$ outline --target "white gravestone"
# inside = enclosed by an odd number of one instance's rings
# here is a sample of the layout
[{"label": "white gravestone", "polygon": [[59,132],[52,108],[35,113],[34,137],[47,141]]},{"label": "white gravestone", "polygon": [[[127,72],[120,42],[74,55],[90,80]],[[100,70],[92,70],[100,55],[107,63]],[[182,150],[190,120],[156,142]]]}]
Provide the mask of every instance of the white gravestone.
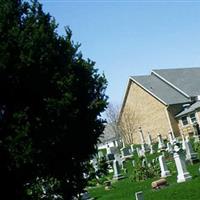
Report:
[{"label": "white gravestone", "polygon": [[147,157],[143,158],[142,163],[142,167],[145,168],[146,167],[148,163],[146,158]]},{"label": "white gravestone", "polygon": [[119,164],[117,160],[114,160],[113,162],[113,166],[114,174],[113,179],[118,180],[124,178],[124,176],[120,173],[120,169]]},{"label": "white gravestone", "polygon": [[186,143],[185,138],[183,133],[181,134],[182,140],[182,149],[185,150],[186,150]]},{"label": "white gravestone", "polygon": [[133,156],[130,152],[128,147],[123,147],[125,148],[121,148],[120,151],[123,159],[124,158],[128,158]]},{"label": "white gravestone", "polygon": [[193,125],[194,135],[193,134],[194,140],[195,144],[196,142],[200,142],[200,134],[199,125],[196,121]]},{"label": "white gravestone", "polygon": [[152,139],[150,133],[148,131],[147,140],[150,150],[150,154],[153,154],[154,152],[152,143]]},{"label": "white gravestone", "polygon": [[159,156],[159,161],[161,172],[161,177],[163,178],[169,176],[170,176],[170,172],[167,167],[164,156],[162,155]]},{"label": "white gravestone", "polygon": [[172,146],[175,139],[175,137],[173,133],[174,132],[169,131],[168,135],[169,139],[169,141],[171,144]]},{"label": "white gravestone", "polygon": [[187,160],[191,162],[193,162],[198,159],[198,154],[193,151],[192,145],[189,139],[189,137],[187,137],[185,142],[186,160]]},{"label": "white gravestone", "polygon": [[141,147],[144,152],[148,152],[149,150],[147,145],[144,139],[143,131],[142,131],[141,127],[139,127],[139,131],[141,142]]},{"label": "white gravestone", "polygon": [[174,147],[174,155],[173,155],[175,162],[178,174],[177,177],[177,182],[179,183],[184,182],[191,179],[192,178],[187,170],[185,162],[185,158],[183,153],[180,147],[179,148],[179,144],[175,144]]},{"label": "white gravestone", "polygon": [[165,147],[165,145],[162,138],[161,134],[158,134],[158,147],[159,151],[164,149]]},{"label": "white gravestone", "polygon": [[131,146],[131,150],[132,154],[135,152],[134,145],[135,144],[131,144],[130,148]]},{"label": "white gravestone", "polygon": [[169,152],[168,153],[172,154],[173,152],[173,148],[170,142],[167,142],[167,149],[165,149]]}]

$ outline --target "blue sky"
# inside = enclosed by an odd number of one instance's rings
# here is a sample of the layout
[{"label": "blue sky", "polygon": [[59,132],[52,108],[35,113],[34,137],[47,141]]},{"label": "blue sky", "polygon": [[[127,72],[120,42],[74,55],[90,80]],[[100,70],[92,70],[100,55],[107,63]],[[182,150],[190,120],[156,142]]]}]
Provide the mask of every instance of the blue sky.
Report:
[{"label": "blue sky", "polygon": [[98,68],[100,73],[104,72],[108,82],[107,94],[111,103],[116,104],[121,104],[124,96],[129,76],[134,75],[149,75],[152,69],[188,67],[200,67],[200,1],[136,1],[132,0],[128,1],[108,1],[94,1],[88,1],[47,0],[39,0],[43,5],[44,10],[54,16],[59,25],[58,32],[60,35],[64,35],[64,26],[68,26],[72,29],[74,42],[78,42],[82,44],[81,48],[84,58],[89,58],[96,62],[96,68]]}]

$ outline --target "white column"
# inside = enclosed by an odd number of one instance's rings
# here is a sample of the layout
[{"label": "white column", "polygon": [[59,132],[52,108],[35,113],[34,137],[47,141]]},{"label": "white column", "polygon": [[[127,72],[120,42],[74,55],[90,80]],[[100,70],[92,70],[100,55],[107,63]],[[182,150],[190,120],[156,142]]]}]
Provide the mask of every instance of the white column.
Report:
[{"label": "white column", "polygon": [[178,151],[180,152],[175,152],[174,154],[174,158],[178,174],[177,177],[177,181],[178,183],[183,182],[184,182],[191,179],[192,178],[186,168],[185,159],[183,154],[181,153],[183,152]]}]

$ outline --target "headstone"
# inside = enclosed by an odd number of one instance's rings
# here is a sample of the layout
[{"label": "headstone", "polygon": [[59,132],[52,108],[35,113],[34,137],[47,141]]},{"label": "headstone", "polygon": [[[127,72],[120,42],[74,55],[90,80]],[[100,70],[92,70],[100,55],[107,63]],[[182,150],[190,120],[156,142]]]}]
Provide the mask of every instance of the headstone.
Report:
[{"label": "headstone", "polygon": [[200,130],[199,125],[196,121],[193,125],[194,133],[194,142],[200,142]]},{"label": "headstone", "polygon": [[88,192],[86,190],[85,192],[81,194],[81,200],[94,200],[94,198],[91,198]]},{"label": "headstone", "polygon": [[122,169],[126,168],[125,167],[125,160],[122,160],[121,163]]},{"label": "headstone", "polygon": [[132,160],[132,166],[135,167],[135,160]]},{"label": "headstone", "polygon": [[153,154],[154,152],[152,143],[152,139],[150,133],[148,131],[147,139],[150,151],[150,154]]},{"label": "headstone", "polygon": [[175,137],[172,131],[169,131],[168,135],[170,144],[173,145],[173,141],[175,140]]},{"label": "headstone", "polygon": [[147,165],[147,161],[146,157],[142,159],[142,166],[144,169]]},{"label": "headstone", "polygon": [[136,149],[138,157],[145,157],[145,153],[141,148],[137,147]]},{"label": "headstone", "polygon": [[130,148],[131,146],[131,149],[132,155],[135,151],[134,144],[131,144]]},{"label": "headstone", "polygon": [[140,148],[138,147],[136,147],[136,151],[139,158],[140,156]]},{"label": "headstone", "polygon": [[159,157],[155,157],[155,162],[159,162]]},{"label": "headstone", "polygon": [[112,154],[107,154],[107,156],[106,154],[107,160],[111,161],[115,159],[115,158],[114,154],[110,153]]},{"label": "headstone", "polygon": [[189,139],[189,137],[187,137],[185,143],[186,158],[186,160],[191,162],[192,163],[198,160],[198,154],[193,151],[192,145]]},{"label": "headstone", "polygon": [[107,153],[106,158],[107,156],[107,160],[110,160],[108,161],[114,160],[114,154],[112,152],[112,148],[108,145],[106,149]]},{"label": "headstone", "polygon": [[99,159],[103,158],[104,156],[102,151],[98,151],[98,155]]},{"label": "headstone", "polygon": [[135,199],[138,200],[144,200],[143,192],[141,191],[137,192],[135,194]]},{"label": "headstone", "polygon": [[108,145],[106,149],[106,153],[109,154],[111,154],[111,149],[109,145]]},{"label": "headstone", "polygon": [[163,178],[169,176],[170,176],[170,172],[167,167],[164,156],[162,155],[159,156],[159,161],[161,172],[161,177]]},{"label": "headstone", "polygon": [[173,152],[173,148],[170,142],[167,142],[167,149],[166,149],[171,155]]},{"label": "headstone", "polygon": [[129,153],[131,156],[132,152],[131,148],[127,149],[129,150]]},{"label": "headstone", "polygon": [[108,155],[109,154],[116,154],[117,150],[118,149],[114,146],[111,146],[110,148],[109,144],[106,149]]},{"label": "headstone", "polygon": [[113,167],[111,166],[111,162],[108,162],[108,171],[109,173],[113,173]]},{"label": "headstone", "polygon": [[114,176],[113,177],[114,180],[118,180],[124,178],[124,177],[120,172],[119,164],[117,160],[114,160],[113,163]]},{"label": "headstone", "polygon": [[182,140],[182,149],[185,150],[186,150],[186,143],[185,138],[183,133],[181,134]]},{"label": "headstone", "polygon": [[164,149],[165,149],[165,145],[162,138],[161,134],[158,134],[158,150],[161,151]]},{"label": "headstone", "polygon": [[143,151],[144,152],[148,152],[149,150],[148,146],[145,141],[144,138],[143,132],[141,127],[139,127],[139,131],[141,142],[141,147]]},{"label": "headstone", "polygon": [[96,173],[97,170],[98,172],[98,163],[96,159],[94,157],[91,161],[90,159],[90,162],[92,165]]},{"label": "headstone", "polygon": [[175,162],[178,174],[177,177],[177,181],[178,183],[183,182],[184,182],[191,179],[192,178],[187,170],[185,162],[185,158],[182,150],[179,143],[175,143],[177,144],[174,144],[174,155],[173,155]]},{"label": "headstone", "polygon": [[112,188],[111,183],[111,181],[106,181],[104,182],[105,188],[105,190],[110,190]]},{"label": "headstone", "polygon": [[147,163],[148,168],[151,168],[152,166],[152,164],[151,163]]},{"label": "headstone", "polygon": [[125,148],[126,147],[125,144],[124,140],[122,138],[122,148]]},{"label": "headstone", "polygon": [[133,156],[132,153],[131,155],[128,147],[123,147],[125,148],[121,148],[120,151],[123,159],[124,158],[129,158]]}]

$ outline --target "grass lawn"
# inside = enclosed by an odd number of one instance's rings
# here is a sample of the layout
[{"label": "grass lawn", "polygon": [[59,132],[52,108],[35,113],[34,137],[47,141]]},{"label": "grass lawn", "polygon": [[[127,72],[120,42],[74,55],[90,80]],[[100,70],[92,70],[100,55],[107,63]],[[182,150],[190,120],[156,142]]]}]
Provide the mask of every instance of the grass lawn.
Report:
[{"label": "grass lawn", "polygon": [[131,173],[131,169],[133,169],[129,161],[127,164],[128,171],[127,178],[112,183],[112,189],[108,190],[104,190],[104,186],[101,186],[88,190],[92,197],[98,200],[135,200],[135,192],[143,191],[144,196],[144,200],[200,200],[200,175],[198,170],[200,163],[192,165],[187,166],[188,170],[192,176],[192,180],[182,183],[177,183],[176,180],[177,173],[173,162],[168,162],[169,169],[171,170],[172,176],[167,178],[168,186],[164,188],[157,190],[151,190],[151,182],[160,178],[149,179],[144,181],[137,182],[133,181],[130,177]]}]

